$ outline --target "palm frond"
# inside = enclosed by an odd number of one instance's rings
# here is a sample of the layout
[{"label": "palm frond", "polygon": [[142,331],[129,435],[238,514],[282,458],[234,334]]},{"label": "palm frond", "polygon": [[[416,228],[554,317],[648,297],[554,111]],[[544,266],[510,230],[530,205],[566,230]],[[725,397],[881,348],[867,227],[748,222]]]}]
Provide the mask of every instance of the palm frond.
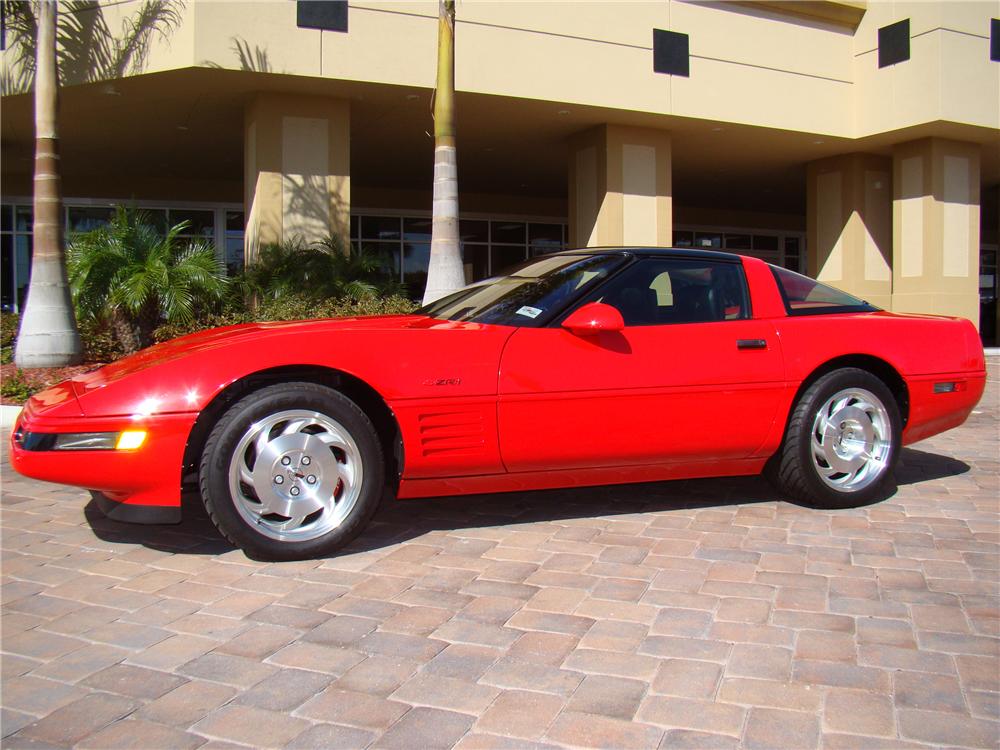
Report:
[{"label": "palm frond", "polygon": [[[137,11],[123,19],[117,34],[109,28],[102,5],[95,0],[61,0],[57,36],[59,77],[63,85],[119,78],[144,70],[152,40],[158,36],[165,39],[183,22],[184,0],[144,0]],[[0,0],[3,4],[6,32],[9,42],[7,68],[0,79],[0,92],[5,96],[29,91],[34,84],[37,37],[37,21],[32,3],[25,0]]]},{"label": "palm frond", "polygon": [[232,49],[236,55],[242,70],[250,72],[257,72],[270,73],[272,70],[267,50],[257,46],[251,50],[250,43],[238,36],[232,38]]},{"label": "palm frond", "polygon": [[31,3],[26,0],[0,0],[2,2],[6,35],[8,42],[6,69],[0,81],[0,93],[5,96],[28,92],[33,87],[37,44],[37,21]]},{"label": "palm frond", "polygon": [[184,4],[181,0],[145,0],[138,12],[123,21],[121,35],[114,41],[110,63],[113,77],[122,77],[130,72],[140,72],[144,67],[152,37],[158,35],[164,38],[181,23]]},{"label": "palm frond", "polygon": [[112,35],[107,25],[103,11],[99,4],[90,0],[71,0],[63,4],[59,18],[58,39],[60,80],[63,85],[101,80],[108,77],[111,55]]},{"label": "palm frond", "polygon": [[356,279],[348,281],[341,286],[343,295],[351,299],[359,301],[377,296],[378,291],[375,285],[369,282]]}]

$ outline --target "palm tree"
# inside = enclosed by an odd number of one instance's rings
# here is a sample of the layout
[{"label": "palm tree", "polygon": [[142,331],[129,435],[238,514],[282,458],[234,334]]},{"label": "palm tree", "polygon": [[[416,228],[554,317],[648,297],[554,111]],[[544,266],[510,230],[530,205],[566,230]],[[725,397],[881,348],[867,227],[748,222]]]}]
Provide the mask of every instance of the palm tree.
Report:
[{"label": "palm tree", "polygon": [[423,303],[428,304],[463,287],[465,282],[459,238],[459,218],[454,108],[455,91],[454,70],[455,0],[439,0],[439,23],[437,79],[434,103],[435,152],[433,190],[432,235],[428,274]]},{"label": "palm tree", "polygon": [[56,0],[41,0],[39,4],[36,69],[35,74],[35,154],[33,218],[33,258],[27,298],[15,350],[15,363],[22,368],[68,366],[82,361],[82,344],[77,330],[67,278],[63,240],[57,123],[58,92],[56,50],[56,29],[58,9]]},{"label": "palm tree", "polygon": [[86,0],[64,2],[65,14],[59,15],[57,0],[3,0],[5,28],[11,39],[10,59],[0,79],[0,94],[6,95],[28,92],[34,85],[36,142],[32,270],[14,358],[21,368],[74,365],[82,358],[82,347],[75,321],[65,264],[58,148],[58,89],[61,69],[63,83],[82,83],[122,76],[142,70],[154,32],[163,35],[180,23],[181,0],[146,0],[136,13],[124,20],[121,35],[114,37],[106,23],[100,5]]},{"label": "palm tree", "polygon": [[189,224],[182,222],[168,229],[166,235],[162,235],[145,212],[118,207],[110,224],[74,238],[69,251],[69,276],[77,309],[83,319],[109,321],[126,351],[133,352],[153,343],[153,332],[161,322],[188,324],[193,320],[199,307],[213,304],[221,300],[227,286],[224,269],[211,247],[199,242],[183,243],[179,236]]}]

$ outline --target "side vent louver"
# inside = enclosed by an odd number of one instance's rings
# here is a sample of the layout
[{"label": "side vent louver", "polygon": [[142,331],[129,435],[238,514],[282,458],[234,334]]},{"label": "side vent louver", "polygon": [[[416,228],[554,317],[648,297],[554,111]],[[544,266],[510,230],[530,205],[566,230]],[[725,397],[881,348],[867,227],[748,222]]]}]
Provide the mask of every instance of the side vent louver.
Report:
[{"label": "side vent louver", "polygon": [[420,442],[423,455],[429,457],[483,452],[485,446],[483,416],[479,409],[434,411],[419,415]]}]

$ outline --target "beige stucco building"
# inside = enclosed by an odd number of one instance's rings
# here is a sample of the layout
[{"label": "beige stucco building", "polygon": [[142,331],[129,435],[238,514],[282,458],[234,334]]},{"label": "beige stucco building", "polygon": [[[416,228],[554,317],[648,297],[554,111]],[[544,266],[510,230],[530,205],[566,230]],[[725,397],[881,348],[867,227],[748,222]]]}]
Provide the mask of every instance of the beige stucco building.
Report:
[{"label": "beige stucco building", "polygon": [[[463,249],[469,279],[487,276],[527,256],[565,246],[643,244],[717,247],[757,255],[818,277],[887,309],[963,315],[979,323],[988,342],[996,339],[1000,156],[1000,2],[830,2],[546,1],[458,0],[456,43],[458,146]],[[102,222],[111,203],[130,202],[158,211],[166,223],[188,218],[193,232],[213,239],[232,265],[252,259],[259,243],[301,237],[309,242],[334,232],[386,252],[388,271],[422,289],[428,253],[433,147],[430,107],[436,64],[437,2],[176,1],[174,22],[150,38],[148,52],[132,75],[103,79],[80,65],[64,66],[61,115],[64,190],[70,231]],[[32,162],[32,101],[22,93],[2,100],[3,304],[15,306],[26,274]],[[114,32],[141,3],[121,0],[90,9]],[[7,36],[4,73],[12,71],[16,41]]]}]

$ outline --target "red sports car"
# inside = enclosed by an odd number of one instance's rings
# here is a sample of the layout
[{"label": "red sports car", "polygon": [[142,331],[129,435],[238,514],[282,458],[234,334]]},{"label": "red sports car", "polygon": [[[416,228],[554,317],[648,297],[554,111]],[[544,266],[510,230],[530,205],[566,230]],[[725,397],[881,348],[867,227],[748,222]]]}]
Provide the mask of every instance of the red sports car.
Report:
[{"label": "red sports car", "polygon": [[12,432],[11,465],[26,476],[88,488],[111,518],[144,522],[178,521],[182,488],[197,485],[210,516],[224,535],[254,557],[292,559],[329,554],[361,532],[386,492],[404,498],[714,476],[766,473],[792,498],[822,507],[848,507],[882,499],[901,447],[963,423],[986,384],[983,352],[975,327],[964,319],[887,313],[847,294],[757,259],[709,251],[634,248],[573,250],[535,258],[503,277],[472,285],[411,315],[234,326],[181,337],[41,392],[29,401]]}]

